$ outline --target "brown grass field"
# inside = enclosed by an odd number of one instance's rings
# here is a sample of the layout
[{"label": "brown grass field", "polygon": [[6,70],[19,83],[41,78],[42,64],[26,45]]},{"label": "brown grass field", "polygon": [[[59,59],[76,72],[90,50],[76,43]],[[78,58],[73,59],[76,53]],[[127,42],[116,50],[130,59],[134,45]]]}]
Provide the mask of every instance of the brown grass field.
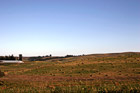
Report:
[{"label": "brown grass field", "polygon": [[56,59],[52,59],[44,61],[27,61],[26,60],[24,64],[1,64],[0,66],[0,70],[5,73],[5,76],[0,78],[0,93],[104,93],[108,92],[113,93],[111,92],[118,93],[130,93],[128,92],[135,93],[140,93],[140,53],[115,53],[113,54],[102,54],[90,55],[75,57],[62,58]]}]

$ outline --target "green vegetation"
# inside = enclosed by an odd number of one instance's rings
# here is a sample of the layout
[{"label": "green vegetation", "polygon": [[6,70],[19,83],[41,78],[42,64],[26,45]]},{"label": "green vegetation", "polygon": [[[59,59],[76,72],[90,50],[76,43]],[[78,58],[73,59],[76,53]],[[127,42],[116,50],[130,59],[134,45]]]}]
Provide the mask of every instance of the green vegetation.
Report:
[{"label": "green vegetation", "polygon": [[26,61],[25,64],[1,64],[0,67],[1,71],[5,73],[5,76],[0,78],[0,93],[32,93],[74,93],[89,93],[100,92],[98,93],[107,92],[131,92],[133,93],[140,92],[140,53],[123,53],[121,54],[111,54],[93,55],[74,57],[52,59],[45,61]]}]

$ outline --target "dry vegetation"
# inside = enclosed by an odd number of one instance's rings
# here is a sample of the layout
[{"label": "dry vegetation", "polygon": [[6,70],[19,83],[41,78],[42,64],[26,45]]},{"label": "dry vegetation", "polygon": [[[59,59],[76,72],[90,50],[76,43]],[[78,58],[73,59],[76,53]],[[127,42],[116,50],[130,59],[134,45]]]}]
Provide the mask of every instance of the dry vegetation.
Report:
[{"label": "dry vegetation", "polygon": [[0,92],[5,93],[27,93],[25,92],[32,93],[69,93],[74,92],[79,93],[108,92],[130,92],[134,93],[136,92],[140,92],[140,53],[123,53],[121,54],[111,54],[93,55],[83,56],[77,57],[63,58],[55,60],[41,61],[24,62],[26,63],[24,64],[1,64],[0,67],[1,71],[5,73],[6,76],[0,78]]}]

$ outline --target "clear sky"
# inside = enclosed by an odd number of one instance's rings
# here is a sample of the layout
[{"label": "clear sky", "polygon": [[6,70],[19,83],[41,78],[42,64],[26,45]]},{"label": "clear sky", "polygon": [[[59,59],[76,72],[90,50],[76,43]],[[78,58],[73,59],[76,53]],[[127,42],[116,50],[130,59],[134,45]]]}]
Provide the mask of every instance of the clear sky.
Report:
[{"label": "clear sky", "polygon": [[107,53],[114,52],[125,52],[129,51],[140,52],[140,0],[0,0],[0,55],[7,55],[12,54],[17,55],[21,53],[25,56],[32,56],[45,55],[49,54],[61,56],[61,55],[72,54],[76,55],[81,54]]}]

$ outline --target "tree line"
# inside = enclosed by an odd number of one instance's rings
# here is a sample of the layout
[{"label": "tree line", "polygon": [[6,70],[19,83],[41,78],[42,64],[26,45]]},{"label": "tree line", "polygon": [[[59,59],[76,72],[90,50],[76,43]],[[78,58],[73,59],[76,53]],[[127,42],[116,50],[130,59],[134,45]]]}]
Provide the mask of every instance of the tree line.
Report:
[{"label": "tree line", "polygon": [[0,56],[0,60],[16,60],[16,57],[12,56],[14,55],[10,55],[8,56]]}]

